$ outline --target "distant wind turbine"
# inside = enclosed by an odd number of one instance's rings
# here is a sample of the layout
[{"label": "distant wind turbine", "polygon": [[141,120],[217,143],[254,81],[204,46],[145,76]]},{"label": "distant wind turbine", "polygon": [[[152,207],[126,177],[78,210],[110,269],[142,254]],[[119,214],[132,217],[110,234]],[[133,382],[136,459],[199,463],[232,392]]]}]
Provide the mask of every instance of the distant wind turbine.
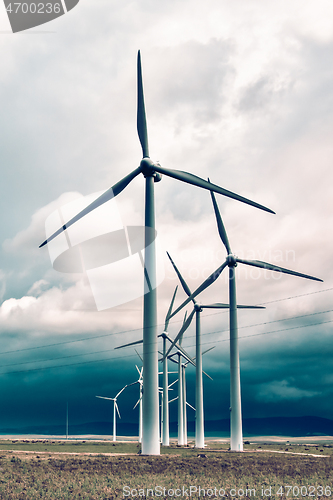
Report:
[{"label": "distant wind turbine", "polygon": [[[164,419],[165,412],[164,409],[165,404],[169,405],[172,401],[176,400],[178,398],[174,398],[171,400],[167,399],[166,403],[164,403],[164,386],[163,388],[159,388],[159,392],[161,396],[161,406],[160,404],[161,410],[161,426],[160,431],[161,434],[160,441],[163,446],[163,437],[165,433],[164,432],[165,425],[166,424],[168,428],[167,429],[167,434],[168,440],[169,442],[169,420],[165,423]],[[167,390],[172,390],[171,388],[178,380],[177,378],[175,381],[168,385]],[[169,416],[169,412],[168,410],[168,414]]]},{"label": "distant wind turbine", "polygon": [[163,400],[162,411],[162,420],[163,424],[162,433],[162,446],[169,446],[169,397],[168,392],[169,388],[168,379],[168,361],[165,356],[166,352],[166,343],[168,339],[169,343],[171,340],[167,333],[168,329],[169,321],[178,287],[176,287],[173,296],[165,319],[165,323],[163,332],[159,336],[163,338],[163,391],[162,396]]},{"label": "distant wind turbine", "polygon": [[[179,344],[174,342],[167,332],[169,323],[170,316],[173,306],[178,287],[177,285],[176,287],[165,319],[164,330],[158,337],[163,339],[163,396],[165,404],[163,404],[163,417],[162,446],[169,446],[169,416],[168,393],[168,367],[166,355],[166,343],[167,341],[177,348],[182,354],[185,359],[194,366],[196,365],[191,358]],[[115,349],[119,349],[140,344],[143,344],[143,339],[135,341],[119,346],[115,347]],[[141,402],[140,403],[140,415],[142,415],[141,410]],[[141,360],[143,361],[138,352],[136,351]],[[139,404],[139,400],[135,406],[135,407]],[[142,389],[142,383],[141,385],[141,391]],[[142,418],[140,420],[142,423]]]},{"label": "distant wind turbine", "polygon": [[[181,373],[181,378],[182,382],[179,388],[182,392],[180,396],[182,401],[182,405],[183,411],[178,413],[178,428],[182,427],[183,431],[183,442],[177,444],[182,444],[187,445],[187,411],[186,406],[188,406],[195,411],[197,410],[187,402],[186,397],[186,369],[189,363],[189,361],[182,362],[181,358],[182,356],[181,352],[177,351],[167,357],[174,363],[178,364],[178,369],[183,371]],[[202,352],[202,356],[216,347],[214,346]],[[206,372],[202,371],[203,374],[211,380],[213,380]],[[177,360],[172,359],[177,356]],[[192,358],[193,362],[197,358]],[[195,418],[197,419],[197,413]]]},{"label": "distant wind turbine", "polygon": [[[185,363],[182,362],[182,355],[180,351],[178,351],[169,356],[170,361],[172,361],[178,365],[178,445],[187,445],[187,416],[186,405],[189,405],[186,400],[186,376],[185,369],[188,363],[188,361]],[[177,360],[172,358],[177,356]]]},{"label": "distant wind turbine", "polygon": [[136,364],[136,368],[139,374],[139,379],[135,382],[139,384],[139,398],[133,409],[134,410],[139,403],[139,443],[143,442],[142,441],[142,405],[143,385],[143,366],[139,369],[137,365]]},{"label": "distant wind turbine", "polygon": [[118,414],[119,418],[121,418],[117,402],[119,395],[129,386],[134,384],[127,384],[118,392],[114,398],[113,398],[98,396],[95,397],[99,398],[114,401],[113,408],[113,440],[115,443],[116,439],[116,411]]},{"label": "distant wind turbine", "polygon": [[148,138],[142,78],[141,59],[139,50],[137,62],[137,130],[142,149],[143,157],[138,167],[106,191],[92,203],[67,222],[43,242],[40,247],[45,245],[84,216],[121,193],[133,179],[142,173],[145,178],[146,189],[145,194],[145,243],[144,276],[148,291],[144,296],[143,331],[144,386],[143,401],[143,426],[142,455],[160,455],[159,430],[158,370],[157,330],[156,266],[155,245],[155,235],[154,182],[158,182],[162,178],[161,174],[234,199],[274,214],[273,210],[209,182],[193,174],[178,170],[166,169],[157,162],[153,162],[149,156]]},{"label": "distant wind turbine", "polygon": [[243,446],[242,425],[241,402],[240,373],[238,340],[237,311],[235,271],[238,263],[291,275],[322,282],[321,279],[257,260],[249,260],[241,259],[232,253],[225,228],[223,223],[213,191],[211,193],[212,200],[219,234],[227,252],[227,256],[225,262],[204,281],[181,305],[178,309],[171,314],[171,317],[177,313],[200,293],[202,292],[218,279],[224,268],[229,267],[229,294],[230,340],[230,420],[231,437],[230,446],[232,451],[243,451]]},{"label": "distant wind turbine", "polygon": [[[201,326],[200,315],[204,308],[221,309],[229,308],[229,304],[218,303],[208,304],[209,305],[198,304],[194,298],[192,298],[194,307],[183,327],[178,334],[165,356],[167,356],[174,346],[175,343],[182,337],[184,332],[189,326],[195,313],[196,315],[196,395],[195,403],[196,407],[195,436],[195,444],[196,448],[204,448],[205,444],[204,433],[204,416],[203,393],[202,366],[201,330]],[[168,252],[167,254],[185,292],[188,297],[193,297],[187,284]],[[265,307],[240,305],[237,308],[256,309],[262,309]],[[173,316],[176,312],[170,315]]]}]

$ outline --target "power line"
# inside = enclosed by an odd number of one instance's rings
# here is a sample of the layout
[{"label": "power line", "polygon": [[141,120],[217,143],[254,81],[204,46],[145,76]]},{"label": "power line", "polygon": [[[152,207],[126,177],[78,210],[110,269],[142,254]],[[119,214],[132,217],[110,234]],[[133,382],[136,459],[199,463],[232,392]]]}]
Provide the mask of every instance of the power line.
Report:
[{"label": "power line", "polygon": [[[2,374],[0,375],[9,374],[25,373],[28,372],[39,371],[49,369],[60,368],[95,363],[104,362],[112,360],[124,359],[125,358],[136,357],[132,353],[131,355],[111,357],[100,360],[93,360],[84,362],[76,363],[72,363],[65,365],[59,365],[48,367],[44,367],[25,370],[13,371],[0,373]],[[321,325],[331,323],[333,322],[333,320],[329,321],[309,324],[307,325],[300,325],[288,328],[287,328],[254,334],[239,337],[239,340],[258,336],[271,334],[278,333],[286,331],[308,327]],[[114,349],[110,349],[106,351],[105,350],[92,353],[81,354],[68,356],[59,358],[54,358],[46,360],[41,360],[17,363],[15,363],[8,365],[4,365],[0,366],[1,367],[13,366],[23,364],[28,364],[40,362],[56,361],[56,360],[69,358],[76,357],[89,354],[91,355],[109,351]],[[202,345],[206,345],[214,343],[219,343],[228,341],[230,339],[221,339],[202,343]],[[210,332],[204,335],[215,333],[224,333],[229,330],[221,330],[223,331]],[[185,347],[194,347],[195,343],[191,345]],[[192,337],[195,335],[191,335]]]},{"label": "power line", "polygon": [[0,355],[8,354],[26,351],[51,347],[54,347],[78,342],[82,342],[110,336],[133,332],[142,330],[142,328],[137,328],[135,329],[127,330],[123,331],[110,333],[96,336],[89,337],[78,339],[49,344],[41,346],[37,346],[7,351],[1,352]]},{"label": "power line", "polygon": [[72,363],[63,365],[59,365],[48,367],[35,368],[26,370],[22,370],[6,372],[1,373],[0,375],[3,375],[14,374],[32,372],[45,370],[62,368],[66,367],[77,366],[87,364],[104,362],[112,360],[116,360],[124,358],[136,357],[133,354],[131,355],[123,356],[107,358],[100,360],[94,360],[77,363]]},{"label": "power line", "polygon": [[[290,317],[279,319],[273,320],[266,322],[258,323],[250,325],[238,326],[238,330],[253,327],[266,325],[278,322],[289,321],[296,319],[299,319],[326,313],[333,312],[333,308],[329,310],[301,315]],[[220,333],[227,332],[230,330],[228,329],[220,331],[204,333],[201,335],[206,335],[214,333]],[[311,326],[309,325],[300,325],[300,327],[305,326]],[[317,323],[319,324],[323,324],[327,322],[321,322],[323,323]],[[284,329],[280,330],[278,331],[284,331],[282,330]],[[288,327],[287,329],[284,330],[288,330]]]},{"label": "power line", "polygon": [[[81,342],[118,335],[138,331],[142,331],[142,328],[133,329],[117,332],[113,332],[96,336],[87,337],[79,339],[64,341],[56,343],[19,349],[6,351],[0,353],[0,355],[10,354],[20,352],[28,351],[38,349],[42,349],[50,347],[55,347],[72,343]],[[284,298],[258,304],[256,305],[263,305],[283,301],[315,294],[329,291],[333,291],[333,288],[329,288],[327,289],[308,293]],[[297,318],[305,317],[317,314],[322,314],[326,312],[332,312],[333,310],[329,310],[316,313],[312,313],[308,315],[299,316],[262,323],[240,327],[238,328],[245,328],[253,326],[258,326],[275,322],[289,320]],[[220,314],[227,313],[227,309],[223,311],[216,313],[206,314],[205,317],[214,316]],[[179,320],[177,321],[171,321],[171,324],[178,323],[183,320]],[[163,327],[164,323],[157,325],[157,327]]]}]

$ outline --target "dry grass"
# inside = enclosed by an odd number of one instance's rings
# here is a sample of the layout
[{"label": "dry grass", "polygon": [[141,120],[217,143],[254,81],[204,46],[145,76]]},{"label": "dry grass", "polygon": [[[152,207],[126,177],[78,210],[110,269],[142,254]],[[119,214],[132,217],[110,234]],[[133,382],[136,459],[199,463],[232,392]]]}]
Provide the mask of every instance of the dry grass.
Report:
[{"label": "dry grass", "polygon": [[[191,487],[192,498],[198,498],[198,494],[194,494],[194,487],[205,489],[206,497],[201,493],[200,498],[207,498],[207,489],[212,488],[208,493],[214,497],[222,487],[231,498],[301,498],[310,494],[312,498],[326,498],[317,487],[321,486],[325,487],[333,485],[333,447],[264,445],[259,450],[268,449],[268,452],[253,451],[253,445],[246,445],[247,453],[226,453],[227,445],[212,443],[209,448],[202,453],[190,448],[179,448],[175,446],[163,448],[161,457],[148,457],[137,455],[137,443],[117,443],[115,447],[110,443],[79,443],[62,445],[56,442],[22,443],[24,442],[0,442],[0,448],[7,451],[0,451],[0,498],[5,500],[28,499],[83,499],[96,500],[125,498],[124,493],[132,491],[128,498],[135,498],[134,494],[147,493],[147,489],[154,489],[149,494],[162,492],[161,498],[168,498],[167,491],[179,489],[182,498],[186,498],[186,489],[189,496]],[[135,455],[101,456],[80,455],[83,453],[115,453],[135,453]],[[278,488],[283,485],[297,486],[289,494],[277,495]],[[312,457],[306,453],[330,456]],[[279,454],[273,451],[283,451],[288,450],[285,454]],[[269,495],[268,487],[272,487],[272,495]],[[67,452],[59,454],[58,448]],[[66,453],[81,453],[74,456]],[[261,494],[263,487],[267,495]],[[294,455],[289,453],[302,453],[302,455]],[[198,454],[206,455],[198,458]],[[302,496],[300,490],[303,485]],[[16,449],[12,452],[7,450]]]}]

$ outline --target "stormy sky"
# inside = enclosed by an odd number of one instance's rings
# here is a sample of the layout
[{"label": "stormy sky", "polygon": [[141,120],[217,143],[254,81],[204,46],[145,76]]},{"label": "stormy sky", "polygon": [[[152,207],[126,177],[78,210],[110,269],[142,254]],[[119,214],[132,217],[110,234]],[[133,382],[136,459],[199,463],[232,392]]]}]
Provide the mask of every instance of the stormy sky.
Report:
[{"label": "stormy sky", "polygon": [[[240,304],[266,305],[265,311],[240,311],[239,322],[243,417],[315,415],[332,419],[332,361],[333,282],[331,258],[333,216],[332,175],[333,153],[333,5],[326,0],[265,2],[259,0],[155,1],[82,0],[72,11],[45,25],[12,35],[4,6],[0,7],[0,123],[1,205],[0,318],[0,428],[64,422],[67,400],[73,423],[109,420],[112,406],[95,395],[112,397],[126,384],[135,381],[140,360],[132,347],[116,352],[115,346],[142,338],[142,297],[98,312],[87,274],[60,273],[53,269],[47,247],[37,248],[45,238],[45,221],[55,211],[77,198],[107,189],[138,166],[142,153],[136,130],[136,55],[141,48],[150,151],[151,158],[165,167],[191,172],[275,210],[276,216],[218,195],[217,199],[233,252],[241,258],[255,258],[324,279],[323,283],[237,266],[237,297]],[[158,288],[158,327],[161,332],[177,279],[164,251],[170,253],[192,291],[225,260],[225,250],[218,235],[209,192],[165,177],[155,185],[157,230],[163,254],[164,279]],[[202,348],[216,347],[204,356],[204,368],[214,379],[204,381],[206,419],[229,418],[228,313],[206,310],[202,315]],[[143,225],[144,178],[139,175],[116,199],[123,226]],[[227,273],[199,297],[201,303],[228,302]],[[122,394],[118,403],[124,421],[136,421],[139,415],[132,409],[139,395],[136,385]],[[188,401],[194,405],[194,368],[187,367]],[[184,337],[183,346],[194,356],[194,323]],[[169,334],[175,337],[183,319],[182,312],[170,321]],[[186,296],[179,288],[175,304],[180,304]],[[129,290],[135,280],[127,276]]]}]

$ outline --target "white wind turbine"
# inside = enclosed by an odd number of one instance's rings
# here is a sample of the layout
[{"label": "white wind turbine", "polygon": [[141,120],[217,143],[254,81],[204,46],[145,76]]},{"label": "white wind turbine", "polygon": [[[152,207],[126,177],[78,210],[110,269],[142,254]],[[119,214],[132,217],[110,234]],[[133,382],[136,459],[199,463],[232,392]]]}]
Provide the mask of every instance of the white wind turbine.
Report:
[{"label": "white wind turbine", "polygon": [[139,443],[143,442],[142,441],[142,405],[143,385],[143,368],[142,366],[140,370],[136,364],[136,368],[139,374],[139,378],[135,383],[139,383],[139,398],[135,405],[134,404],[133,411],[137,406],[139,403]]},{"label": "white wind turbine", "polygon": [[242,423],[241,402],[240,373],[238,340],[237,311],[236,291],[235,270],[238,263],[291,275],[322,282],[321,279],[257,260],[247,260],[238,258],[236,255],[232,254],[231,249],[214,194],[211,192],[212,200],[219,234],[227,252],[227,256],[225,262],[204,281],[181,305],[170,317],[177,313],[200,293],[214,283],[222,272],[224,268],[229,267],[229,295],[230,349],[230,423],[231,435],[230,446],[232,451],[243,451]]},{"label": "white wind turbine", "polygon": [[137,61],[137,130],[142,149],[143,157],[138,167],[106,191],[92,203],[67,222],[43,242],[40,247],[46,244],[89,213],[121,193],[133,179],[142,173],[145,178],[146,191],[145,196],[145,243],[144,276],[147,292],[144,296],[143,331],[144,384],[143,403],[143,426],[142,455],[160,455],[159,430],[158,370],[157,331],[157,307],[156,284],[155,220],[154,183],[161,180],[162,174],[175,179],[234,199],[271,213],[275,213],[266,207],[211,183],[195,175],[183,171],[164,168],[157,162],[153,162],[149,155],[147,126],[144,99],[140,50]]},{"label": "white wind turbine", "polygon": [[[164,430],[166,425],[167,436],[168,440],[168,446],[169,444],[169,420],[168,420],[165,425],[164,416],[165,414],[164,407],[166,403],[169,406],[169,404],[179,398],[177,397],[170,400],[168,396],[165,404],[164,401],[164,386],[163,388],[159,388],[159,392],[161,396],[161,406],[160,404],[161,410],[161,421],[160,432],[161,436],[160,437],[160,441],[163,446],[165,446],[163,443],[163,438],[165,434]],[[175,380],[175,381],[168,385],[167,390],[167,391],[172,390],[171,387],[176,383],[177,383],[178,379]],[[169,410],[167,413],[169,419]],[[177,373],[175,372],[169,372],[172,373]]]},{"label": "white wind turbine", "polygon": [[[187,413],[186,406],[191,407],[195,412],[195,409],[187,402],[186,397],[186,374],[185,370],[189,362],[187,360],[184,364],[182,361],[182,355],[180,351],[178,351],[167,357],[170,359],[170,360],[178,365],[178,426],[178,445],[187,445]],[[177,356],[177,361],[172,358]]]},{"label": "white wind turbine", "polygon": [[163,367],[163,388],[162,399],[163,403],[162,410],[162,420],[163,424],[162,435],[162,446],[169,446],[169,413],[168,376],[168,361],[165,356],[166,352],[166,342],[171,340],[167,332],[168,331],[169,319],[173,306],[178,287],[176,287],[165,320],[164,330],[161,335],[163,339],[163,361],[162,359]]},{"label": "white wind turbine", "polygon": [[[168,367],[166,355],[166,343],[167,341],[181,351],[184,358],[195,367],[195,364],[191,358],[182,347],[169,336],[167,332],[171,313],[178,287],[176,286],[168,311],[165,320],[164,331],[157,336],[163,339],[163,399],[165,403],[163,406],[163,417],[162,446],[169,446],[169,422],[168,385]],[[119,349],[143,343],[143,340],[139,340],[115,347],[115,349]],[[141,381],[141,399],[136,404],[134,408],[140,403],[140,415],[141,429],[142,427],[142,391],[143,387]],[[144,361],[137,351],[136,351],[141,360]]]},{"label": "white wind turbine", "polygon": [[[205,444],[204,433],[204,406],[203,401],[202,358],[201,335],[201,326],[200,315],[204,308],[219,309],[225,309],[229,308],[229,304],[218,303],[208,304],[209,305],[198,304],[191,294],[190,289],[168,252],[166,252],[185,292],[188,297],[192,297],[194,307],[188,318],[184,323],[183,327],[178,334],[165,356],[167,356],[178,340],[181,343],[179,339],[182,338],[183,334],[190,324],[195,313],[196,315],[196,397],[195,401],[196,407],[195,436],[195,444],[196,448],[204,448]],[[255,309],[262,309],[265,307],[255,306],[238,305],[238,308]],[[171,318],[180,308],[172,314],[170,313]]]},{"label": "white wind turbine", "polygon": [[[178,430],[179,428],[183,429],[182,434],[182,443],[178,442],[178,444],[187,444],[187,411],[186,406],[188,406],[195,411],[197,410],[187,402],[186,397],[186,369],[190,361],[181,362],[182,354],[178,349],[177,352],[167,356],[170,360],[178,365],[178,369],[179,371],[181,366],[181,379],[182,381],[178,388],[181,392],[180,396],[182,401],[182,406],[181,404],[182,412],[178,406]],[[216,347],[214,346],[202,352],[202,356]],[[213,379],[204,371],[201,372],[212,381]],[[195,356],[191,361],[196,361]],[[177,361],[173,358],[177,356]],[[196,418],[197,420],[197,413]]]},{"label": "white wind turbine", "polygon": [[[116,411],[118,414],[119,418],[121,418],[117,402],[117,400],[120,394],[125,390],[128,385],[125,385],[116,395],[114,398],[104,397],[100,396],[96,396],[97,398],[109,400],[113,401],[113,440],[115,443],[116,439]],[[131,385],[133,384],[128,384]]]}]

